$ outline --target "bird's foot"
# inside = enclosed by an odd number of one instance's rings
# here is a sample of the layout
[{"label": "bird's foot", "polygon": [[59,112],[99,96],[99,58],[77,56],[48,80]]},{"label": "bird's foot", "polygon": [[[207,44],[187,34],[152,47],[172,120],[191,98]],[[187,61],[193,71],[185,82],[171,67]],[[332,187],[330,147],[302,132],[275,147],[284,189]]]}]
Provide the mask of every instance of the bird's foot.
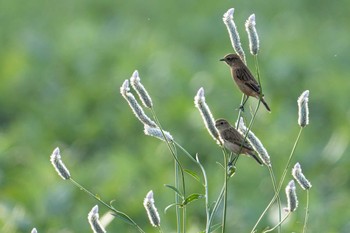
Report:
[{"label": "bird's foot", "polygon": [[230,178],[231,177],[235,174],[236,170],[236,167],[233,165],[229,165],[228,167],[227,174]]},{"label": "bird's foot", "polygon": [[237,110],[241,110],[240,111],[244,112],[244,105],[240,105],[239,108],[235,109]]}]

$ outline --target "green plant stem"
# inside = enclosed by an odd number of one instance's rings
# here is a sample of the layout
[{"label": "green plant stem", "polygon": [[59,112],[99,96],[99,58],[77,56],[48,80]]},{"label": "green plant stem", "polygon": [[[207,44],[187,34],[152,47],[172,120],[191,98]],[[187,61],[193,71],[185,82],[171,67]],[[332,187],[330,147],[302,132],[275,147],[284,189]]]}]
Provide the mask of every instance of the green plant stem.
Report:
[{"label": "green plant stem", "polygon": [[164,233],[163,232],[160,226],[156,227],[158,228],[158,232],[160,233]]},{"label": "green plant stem", "polygon": [[[181,203],[179,195],[176,192],[175,194],[175,201],[177,204],[175,209],[176,213],[177,227],[177,232],[180,233],[181,233],[180,228],[181,230],[181,216],[179,212],[180,212],[180,207],[177,205]],[[175,186],[178,190],[179,186],[179,178],[178,180],[179,174],[179,166],[176,160],[174,160],[175,172]]]},{"label": "green plant stem", "polygon": [[183,148],[180,144],[175,141],[172,142],[183,151],[188,158],[190,158],[190,160],[191,160],[197,164],[198,164],[198,163],[187,150]]},{"label": "green plant stem", "polygon": [[224,189],[225,187],[223,202],[223,208],[222,225],[222,233],[226,232],[225,231],[226,223],[227,205],[227,201],[228,179],[228,173],[227,175],[228,169],[228,159],[226,151],[224,149],[224,175]]},{"label": "green plant stem", "polygon": [[76,186],[81,190],[88,194],[88,195],[92,197],[100,203],[109,209],[113,211],[116,214],[117,218],[119,214],[120,215],[124,218],[125,218],[132,223],[132,224],[139,232],[144,233],[145,233],[136,223],[135,221],[131,219],[128,215],[122,212],[117,210],[112,206],[106,203],[97,196],[92,193],[77,182],[71,178],[69,180]]},{"label": "green plant stem", "polygon": [[210,228],[209,224],[210,212],[209,202],[208,185],[206,172],[205,170],[201,163],[200,164],[198,153],[196,156],[197,165],[198,164],[202,172],[204,181],[205,195],[205,201],[206,219],[206,228],[205,232],[208,233],[209,233],[209,228]]},{"label": "green plant stem", "polygon": [[279,195],[279,193],[283,184],[283,182],[284,180],[289,167],[296,148],[300,138],[301,133],[303,128],[300,128],[297,138],[294,144],[291,152],[289,157],[280,182],[278,186],[277,191],[263,212],[260,216],[253,228],[251,232],[252,233],[254,232],[258,224],[259,224],[263,217]]},{"label": "green plant stem", "polygon": [[197,154],[196,159],[196,160],[191,156],[187,150],[183,148],[180,144],[175,141],[174,140],[174,144],[180,148],[185,154],[188,157],[199,166],[202,172],[204,181],[205,196],[205,200],[206,218],[206,232],[209,232],[210,224],[209,219],[210,213],[209,204],[208,185],[206,173],[204,168],[200,162]]},{"label": "green plant stem", "polygon": [[[217,211],[219,206],[220,206],[222,200],[223,200],[227,188],[227,184],[225,181],[224,184],[221,190],[213,208],[210,215],[208,223],[206,229],[206,233],[209,233],[210,231],[211,224],[213,220],[214,216],[215,215]],[[226,150],[223,147],[222,150],[224,154],[225,157],[227,158]],[[229,179],[227,176],[227,172],[226,170],[225,179],[229,180],[227,179]],[[227,165],[226,164],[226,168],[227,170]],[[227,160],[226,161],[227,163]],[[224,207],[225,209],[225,206]]]},{"label": "green plant stem", "polygon": [[289,216],[291,212],[289,212],[277,225],[270,229],[263,231],[263,233],[270,232],[272,231],[281,225]]},{"label": "green plant stem", "polygon": [[304,221],[303,232],[304,233],[306,232],[308,219],[309,213],[309,190],[306,190],[307,194],[306,207],[305,217]]},{"label": "green plant stem", "polygon": [[282,186],[286,175],[288,171],[289,165],[290,167],[291,161],[293,156],[301,135],[303,129],[301,126],[296,140],[294,144],[290,155],[285,168],[282,175],[281,180],[279,184],[279,190],[280,190]]},{"label": "green plant stem", "polygon": [[[183,196],[186,197],[186,190],[185,183],[184,170],[179,160],[178,159],[176,151],[176,147],[169,141],[165,135],[162,127],[161,126],[160,122],[157,117],[153,108],[151,108],[151,111],[154,119],[161,132],[172,155],[175,161],[175,185],[176,189],[180,190],[179,188],[181,184],[182,188]],[[185,205],[181,205],[180,198],[176,192],[175,195],[176,207],[177,225],[177,229],[178,233],[180,233],[182,228],[182,232],[185,233],[186,215],[186,206]],[[182,209],[182,223],[181,225],[180,209],[180,205]],[[180,185],[179,176],[179,171],[181,174],[181,183]]]},{"label": "green plant stem", "polygon": [[[278,190],[276,179],[274,173],[272,169],[272,166],[268,166],[268,168],[272,182],[273,187],[274,189],[274,193],[277,194],[277,200],[279,212],[279,220],[280,222],[282,217],[281,214],[281,200],[279,195]],[[281,230],[281,225],[278,229],[278,232],[282,231]]]},{"label": "green plant stem", "polygon": [[186,231],[186,227],[185,229],[186,225],[186,205],[183,205],[182,208],[182,219],[183,217],[182,222],[182,232],[185,233]]},{"label": "green plant stem", "polygon": [[225,189],[225,184],[224,184],[217,199],[210,215],[209,222],[208,226],[207,227],[209,231],[207,232],[209,233],[210,231],[210,227],[213,220],[214,216],[217,211],[220,204],[224,195]]},{"label": "green plant stem", "polygon": [[[239,109],[238,115],[237,119],[238,119],[237,121],[238,123],[242,114],[242,110],[240,107]],[[245,96],[243,93],[241,100],[240,106],[242,106]],[[238,129],[238,125],[237,124],[236,129]]]},{"label": "green plant stem", "polygon": [[258,81],[260,88],[261,93],[263,93],[262,91],[262,87],[260,77],[260,71],[258,61],[258,57],[259,56],[255,55],[254,56],[255,65],[257,74]]}]

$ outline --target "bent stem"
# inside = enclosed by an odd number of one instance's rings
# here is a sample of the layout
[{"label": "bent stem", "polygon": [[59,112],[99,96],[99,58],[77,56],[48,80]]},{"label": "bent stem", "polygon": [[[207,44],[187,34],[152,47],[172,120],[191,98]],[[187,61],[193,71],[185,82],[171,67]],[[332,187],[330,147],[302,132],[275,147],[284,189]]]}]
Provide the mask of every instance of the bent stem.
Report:
[{"label": "bent stem", "polygon": [[[276,179],[274,173],[272,169],[272,166],[268,166],[268,168],[272,182],[273,187],[275,195],[277,195],[277,200],[279,212],[279,220],[280,222],[282,217],[281,214],[281,200],[279,195],[279,191],[277,185]],[[279,233],[281,230],[281,225],[278,230]]]},{"label": "bent stem", "polygon": [[270,229],[263,231],[263,233],[270,232],[272,231],[281,225],[289,216],[291,212],[288,212],[288,213],[277,225]]},{"label": "bent stem", "polygon": [[[188,151],[182,147],[179,143],[174,140],[174,142],[173,140],[174,144],[182,150],[189,159],[190,157],[190,161],[191,160],[195,163],[199,165],[198,162],[199,161],[196,161]],[[199,167],[201,167],[200,165]]]},{"label": "bent stem", "polygon": [[88,195],[92,197],[100,203],[109,209],[114,212],[117,217],[124,218],[128,220],[140,233],[145,233],[136,223],[135,221],[131,219],[128,215],[122,212],[117,210],[112,206],[101,200],[101,198],[96,195],[95,195],[81,185],[77,182],[71,178],[69,180],[76,186],[81,190],[88,194]]}]

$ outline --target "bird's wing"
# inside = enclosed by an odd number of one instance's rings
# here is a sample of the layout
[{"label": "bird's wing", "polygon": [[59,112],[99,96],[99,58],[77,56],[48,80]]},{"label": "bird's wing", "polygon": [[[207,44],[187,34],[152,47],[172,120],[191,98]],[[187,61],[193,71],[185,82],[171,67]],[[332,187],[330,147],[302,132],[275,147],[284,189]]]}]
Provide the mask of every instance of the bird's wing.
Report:
[{"label": "bird's wing", "polygon": [[252,89],[252,90],[260,94],[260,86],[255,79],[248,69],[244,67],[245,68],[237,68],[236,70],[236,74],[237,78],[243,82],[245,82],[243,83]]},{"label": "bird's wing", "polygon": [[242,147],[250,150],[254,150],[253,149],[250,144],[246,141],[245,142],[243,136],[236,131],[234,130],[236,129],[230,128],[232,129],[225,130],[222,134],[223,139],[228,141],[231,142],[236,143],[234,144],[241,145],[243,141],[243,143]]}]

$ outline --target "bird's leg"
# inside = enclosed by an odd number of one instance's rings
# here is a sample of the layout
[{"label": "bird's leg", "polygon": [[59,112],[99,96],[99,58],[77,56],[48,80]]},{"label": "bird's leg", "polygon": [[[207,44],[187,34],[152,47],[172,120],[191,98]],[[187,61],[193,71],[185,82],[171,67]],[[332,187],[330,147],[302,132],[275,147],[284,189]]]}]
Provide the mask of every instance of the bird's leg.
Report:
[{"label": "bird's leg", "polygon": [[239,111],[240,109],[243,113],[244,111],[244,106],[247,101],[249,97],[250,96],[244,95],[243,103],[239,106]]},{"label": "bird's leg", "polygon": [[229,168],[231,166],[235,166],[236,163],[238,159],[239,155],[236,155],[235,157],[234,155],[228,164]]}]

